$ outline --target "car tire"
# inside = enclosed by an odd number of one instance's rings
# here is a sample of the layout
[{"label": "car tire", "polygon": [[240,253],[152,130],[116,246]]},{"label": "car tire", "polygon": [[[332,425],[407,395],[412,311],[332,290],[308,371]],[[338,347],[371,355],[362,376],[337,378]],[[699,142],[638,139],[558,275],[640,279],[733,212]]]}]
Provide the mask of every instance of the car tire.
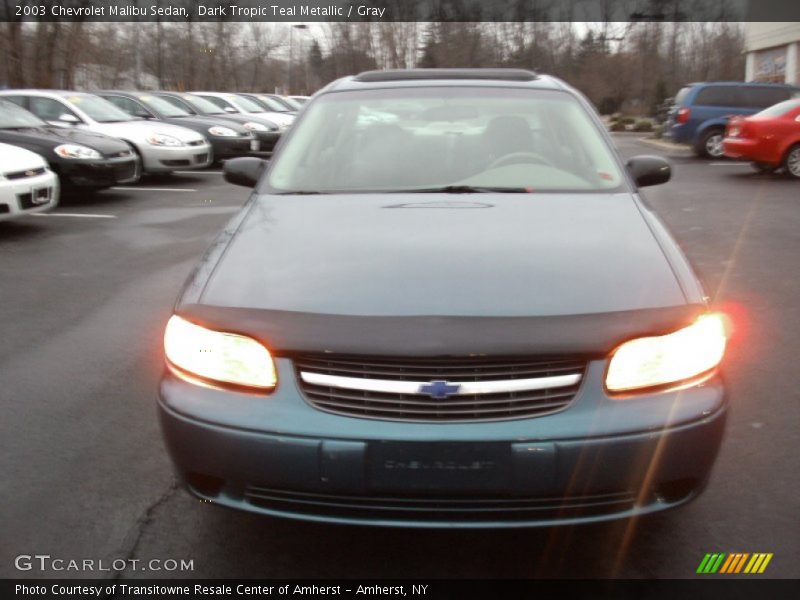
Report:
[{"label": "car tire", "polygon": [[702,133],[695,148],[696,153],[701,157],[712,159],[719,159],[724,158],[724,152],[722,144],[724,137],[724,129],[720,127],[710,127]]},{"label": "car tire", "polygon": [[780,167],[776,166],[757,162],[751,162],[750,164],[753,169],[759,173],[764,174],[772,174]]},{"label": "car tire", "polygon": [[800,179],[800,144],[795,144],[788,149],[785,155],[782,163],[784,171],[788,176],[796,179]]}]

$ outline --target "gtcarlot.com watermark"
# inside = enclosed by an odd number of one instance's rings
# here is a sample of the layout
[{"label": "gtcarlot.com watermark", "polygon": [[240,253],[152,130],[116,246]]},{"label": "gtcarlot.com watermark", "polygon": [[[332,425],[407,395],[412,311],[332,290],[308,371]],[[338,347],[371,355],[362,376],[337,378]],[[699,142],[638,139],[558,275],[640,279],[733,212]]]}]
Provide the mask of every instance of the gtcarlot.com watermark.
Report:
[{"label": "gtcarlot.com watermark", "polygon": [[138,571],[171,572],[185,572],[194,570],[194,564],[193,560],[167,558],[165,559],[157,558],[146,560],[128,558],[106,559],[85,558],[75,559],[69,559],[43,554],[21,554],[16,557],[14,563],[16,569],[21,571],[98,573],[103,572],[119,572],[131,570]]}]

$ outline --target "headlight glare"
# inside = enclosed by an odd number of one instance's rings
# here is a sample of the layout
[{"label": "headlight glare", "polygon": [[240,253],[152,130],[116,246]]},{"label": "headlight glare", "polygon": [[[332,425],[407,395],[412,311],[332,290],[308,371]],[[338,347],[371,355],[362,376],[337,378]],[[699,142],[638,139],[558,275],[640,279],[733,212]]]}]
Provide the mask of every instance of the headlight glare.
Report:
[{"label": "headlight glare", "polygon": [[174,314],[167,323],[164,338],[165,353],[169,363],[180,370],[205,380],[254,388],[264,391],[273,389],[277,381],[275,366],[269,351],[261,344],[255,340],[245,336],[211,330],[190,322]]},{"label": "headlight glare", "polygon": [[651,388],[688,381],[711,371],[721,362],[726,346],[726,324],[723,315],[716,313],[701,315],[693,324],[667,335],[634,339],[619,346],[612,355],[606,377],[606,387],[609,392],[622,392]]},{"label": "headlight glare", "polygon": [[232,129],[226,127],[220,126],[213,126],[208,129],[209,134],[214,136],[221,137],[234,137],[238,136],[237,132]]},{"label": "headlight glare", "polygon": [[100,153],[93,149],[85,146],[74,144],[63,144],[54,148],[54,152],[59,156],[63,158],[74,159],[98,159],[102,158]]},{"label": "headlight glare", "polygon": [[264,125],[260,123],[252,122],[247,122],[242,125],[246,128],[251,131],[269,131],[269,128]]},{"label": "headlight glare", "polygon": [[178,139],[174,137],[163,134],[155,133],[147,136],[146,140],[149,144],[159,146],[183,146],[183,143]]}]

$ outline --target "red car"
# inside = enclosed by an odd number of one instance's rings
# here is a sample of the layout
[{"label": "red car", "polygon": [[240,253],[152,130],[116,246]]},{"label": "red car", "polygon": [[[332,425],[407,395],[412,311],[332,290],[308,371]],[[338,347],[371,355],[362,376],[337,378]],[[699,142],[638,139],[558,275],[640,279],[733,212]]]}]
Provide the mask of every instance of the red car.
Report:
[{"label": "red car", "polygon": [[774,105],[754,115],[747,117],[734,117],[729,120],[723,144],[725,155],[732,158],[752,161],[753,167],[762,172],[771,172],[782,167],[787,174],[800,179],[800,98],[794,98]]}]

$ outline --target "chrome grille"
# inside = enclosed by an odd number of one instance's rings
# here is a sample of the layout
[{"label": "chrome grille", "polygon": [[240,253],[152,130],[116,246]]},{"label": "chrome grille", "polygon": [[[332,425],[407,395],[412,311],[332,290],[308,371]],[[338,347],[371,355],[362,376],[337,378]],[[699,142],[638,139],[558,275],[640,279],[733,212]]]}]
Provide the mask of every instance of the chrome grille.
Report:
[{"label": "chrome grille", "polygon": [[346,415],[377,419],[438,422],[445,421],[474,421],[523,418],[551,413],[562,409],[569,404],[580,386],[586,363],[580,360],[530,358],[491,358],[479,357],[444,359],[367,357],[330,357],[322,355],[304,355],[293,358],[299,385],[309,403],[320,409]]}]

